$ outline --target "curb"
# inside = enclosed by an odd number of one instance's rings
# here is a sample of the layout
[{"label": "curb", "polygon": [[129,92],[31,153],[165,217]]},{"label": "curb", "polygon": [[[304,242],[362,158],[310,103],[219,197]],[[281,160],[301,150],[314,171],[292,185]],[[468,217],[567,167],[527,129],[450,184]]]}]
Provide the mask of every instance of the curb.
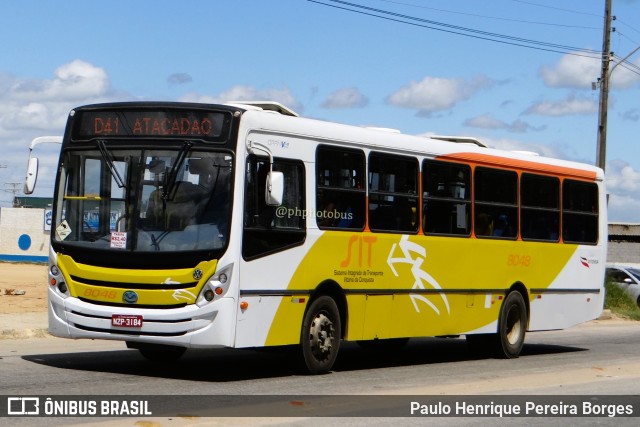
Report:
[{"label": "curb", "polygon": [[42,338],[50,336],[48,332],[48,315],[47,311],[37,311],[33,312],[25,311],[27,312],[9,313],[0,314],[0,340],[7,339]]},{"label": "curb", "polygon": [[599,320],[609,320],[613,318],[612,313],[610,309],[604,309],[601,315],[596,319]]}]

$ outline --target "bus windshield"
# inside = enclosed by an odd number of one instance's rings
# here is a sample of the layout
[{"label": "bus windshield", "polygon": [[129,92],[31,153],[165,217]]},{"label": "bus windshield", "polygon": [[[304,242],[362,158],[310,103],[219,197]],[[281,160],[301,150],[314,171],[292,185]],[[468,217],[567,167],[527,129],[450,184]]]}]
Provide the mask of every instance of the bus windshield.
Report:
[{"label": "bus windshield", "polygon": [[54,241],[69,247],[100,249],[111,251],[154,252],[172,252],[221,249],[227,245],[231,209],[230,198],[233,157],[231,152],[192,150],[188,141],[182,147],[157,149],[126,148],[110,146],[101,140],[96,142],[94,149],[69,149],[62,155],[55,220]]}]

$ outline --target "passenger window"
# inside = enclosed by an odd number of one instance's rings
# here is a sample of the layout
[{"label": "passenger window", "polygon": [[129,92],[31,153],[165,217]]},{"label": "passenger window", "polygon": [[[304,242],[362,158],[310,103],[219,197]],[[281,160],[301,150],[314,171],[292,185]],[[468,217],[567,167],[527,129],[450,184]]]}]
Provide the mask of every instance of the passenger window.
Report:
[{"label": "passenger window", "polygon": [[518,177],[516,172],[503,170],[478,167],[475,171],[474,179],[475,187],[475,205],[474,228],[476,236],[484,237],[516,239],[518,231],[517,186]]},{"label": "passenger window", "polygon": [[413,233],[418,232],[419,222],[418,189],[418,163],[415,158],[389,155],[378,153],[370,153],[369,160],[368,184],[369,188],[369,228],[374,231],[383,231]]},{"label": "passenger window", "polygon": [[316,155],[316,175],[317,183],[315,216],[318,228],[325,229],[363,230],[365,222],[366,191],[364,186],[365,166],[365,157],[363,152],[358,150],[340,149],[328,146],[318,147]]},{"label": "passenger window", "polygon": [[563,180],[562,195],[562,235],[565,242],[573,243],[596,244],[598,240],[598,216],[599,212],[598,197],[598,188],[596,184],[592,183],[568,179]]},{"label": "passenger window", "polygon": [[471,175],[469,166],[448,162],[425,160],[423,164],[423,230],[425,234],[437,234],[470,235],[471,193],[470,179]]},{"label": "passenger window", "polygon": [[558,178],[526,173],[522,175],[520,184],[521,192],[521,233],[523,240],[533,240],[557,242],[559,240],[560,214],[560,202],[559,191],[560,187]]}]

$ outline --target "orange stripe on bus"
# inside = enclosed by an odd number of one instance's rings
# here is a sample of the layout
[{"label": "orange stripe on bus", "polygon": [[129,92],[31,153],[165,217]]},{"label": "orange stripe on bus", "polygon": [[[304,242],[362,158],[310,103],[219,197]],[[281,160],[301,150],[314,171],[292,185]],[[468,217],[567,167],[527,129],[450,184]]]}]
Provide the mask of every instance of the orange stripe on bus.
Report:
[{"label": "orange stripe on bus", "polygon": [[471,162],[485,166],[489,166],[510,168],[522,170],[529,172],[568,176],[591,180],[595,180],[597,175],[595,171],[574,168],[518,159],[502,157],[479,153],[471,153],[466,152],[462,153],[456,153],[437,156],[437,160],[454,160],[458,161]]}]

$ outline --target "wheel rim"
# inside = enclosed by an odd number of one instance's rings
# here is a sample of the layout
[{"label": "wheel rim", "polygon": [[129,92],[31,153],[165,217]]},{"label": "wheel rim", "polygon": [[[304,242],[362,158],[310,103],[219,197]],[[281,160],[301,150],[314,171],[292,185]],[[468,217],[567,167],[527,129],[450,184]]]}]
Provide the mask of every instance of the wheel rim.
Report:
[{"label": "wheel rim", "polygon": [[309,339],[311,351],[315,359],[319,361],[326,360],[331,354],[333,347],[334,330],[333,323],[330,318],[326,316],[326,314],[321,312],[317,314],[311,323],[309,333]]},{"label": "wheel rim", "polygon": [[513,345],[517,344],[520,338],[522,325],[520,311],[517,307],[513,307],[509,312],[507,318],[506,327],[506,337],[509,344]]}]

